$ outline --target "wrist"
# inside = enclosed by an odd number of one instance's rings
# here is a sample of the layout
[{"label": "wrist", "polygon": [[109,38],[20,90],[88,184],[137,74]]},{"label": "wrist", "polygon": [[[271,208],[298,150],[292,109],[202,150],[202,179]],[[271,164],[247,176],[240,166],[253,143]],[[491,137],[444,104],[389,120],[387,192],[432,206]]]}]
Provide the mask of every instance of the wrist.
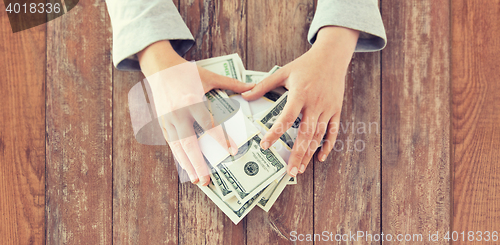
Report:
[{"label": "wrist", "polygon": [[311,51],[315,53],[326,61],[330,61],[335,64],[335,66],[339,68],[345,66],[346,70],[351,59],[355,49],[359,35],[359,31],[343,27],[335,26],[325,26],[318,31],[316,40],[312,46]]},{"label": "wrist", "polygon": [[177,54],[177,53],[173,48],[168,40],[163,40],[154,43],[150,45],[138,53],[138,57],[141,69],[145,76],[149,76],[153,74],[173,66],[186,62],[187,61]]},{"label": "wrist", "polygon": [[343,27],[337,26],[325,26],[318,31],[316,40],[314,44],[313,43],[313,48],[319,49],[323,49],[324,52],[333,52],[337,53],[340,51],[344,51],[341,53],[345,53],[350,55],[354,52],[358,39],[359,35],[359,31]]}]

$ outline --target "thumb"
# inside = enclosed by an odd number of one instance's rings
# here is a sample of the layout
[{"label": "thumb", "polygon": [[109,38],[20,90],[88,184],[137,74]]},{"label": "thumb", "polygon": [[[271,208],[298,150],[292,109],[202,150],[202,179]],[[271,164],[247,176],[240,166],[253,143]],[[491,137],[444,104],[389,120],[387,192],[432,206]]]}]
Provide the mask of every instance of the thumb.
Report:
[{"label": "thumb", "polygon": [[266,93],[271,90],[284,85],[284,81],[287,79],[288,75],[285,69],[286,68],[282,68],[277,71],[271,75],[267,77],[259,83],[250,91],[249,91],[242,93],[243,98],[248,101],[256,100],[257,99],[261,97]]}]

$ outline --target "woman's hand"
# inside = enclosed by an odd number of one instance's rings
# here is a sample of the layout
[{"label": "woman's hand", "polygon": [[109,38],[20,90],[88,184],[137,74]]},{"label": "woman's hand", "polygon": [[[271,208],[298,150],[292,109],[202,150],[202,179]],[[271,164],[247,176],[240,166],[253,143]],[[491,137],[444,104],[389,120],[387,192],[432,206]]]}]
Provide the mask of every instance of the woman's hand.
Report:
[{"label": "woman's hand", "polygon": [[195,121],[225,149],[232,155],[236,154],[238,150],[237,146],[230,138],[227,142],[221,126],[214,127],[212,116],[203,104],[203,95],[214,88],[227,89],[239,93],[247,91],[253,88],[254,84],[246,84],[234,79],[216,74],[188,62],[177,54],[168,41],[158,41],[138,53],[141,68],[146,77],[151,88],[156,111],[165,137],[179,165],[187,172],[191,182],[195,184],[199,182],[206,186],[210,183],[209,171],[200,149],[193,125]]},{"label": "woman's hand", "polygon": [[320,29],[315,42],[311,49],[258,84],[250,91],[243,93],[243,97],[248,100],[254,100],[259,98],[269,91],[280,86],[286,87],[289,91],[287,103],[281,115],[266,134],[261,142],[261,148],[266,149],[276,142],[283,133],[293,124],[299,113],[303,114],[298,135],[288,162],[288,173],[292,176],[296,176],[298,172],[303,173],[311,158],[326,134],[322,147],[318,155],[318,161],[324,161],[332,149],[335,143],[339,126],[340,116],[343,100],[346,73],[358,39],[359,31],[335,26],[328,26]]}]

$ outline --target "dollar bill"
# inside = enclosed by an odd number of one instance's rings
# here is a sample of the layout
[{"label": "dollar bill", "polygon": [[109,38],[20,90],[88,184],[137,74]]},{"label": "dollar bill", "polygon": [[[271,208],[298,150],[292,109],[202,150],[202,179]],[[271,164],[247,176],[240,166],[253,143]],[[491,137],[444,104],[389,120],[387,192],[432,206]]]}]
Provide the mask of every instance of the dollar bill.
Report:
[{"label": "dollar bill", "polygon": [[207,99],[207,108],[213,117],[214,123],[219,124],[225,121],[235,114],[239,108],[237,104],[234,103],[224,91],[217,89],[213,89],[206,93],[205,96]]},{"label": "dollar bill", "polygon": [[[269,110],[269,108],[273,107],[275,101],[276,101],[283,95],[276,91],[272,90],[264,94],[264,96],[256,100],[248,102],[251,113],[254,120],[258,119],[260,114]],[[286,92],[285,90],[283,93]]]},{"label": "dollar bill", "polygon": [[[272,108],[270,108],[258,122],[265,130],[269,130],[273,126],[277,119],[281,114],[284,108],[287,101],[288,91],[277,100]],[[280,136],[280,140],[284,143],[288,150],[292,151],[291,150],[298,135],[299,126],[302,118],[301,113],[294,122],[292,126],[284,132],[282,136]],[[282,125],[283,127],[286,125]]]},{"label": "dollar bill", "polygon": [[282,67],[275,65],[277,66],[275,66],[269,71],[267,75],[269,76],[269,75],[273,74]]},{"label": "dollar bill", "polygon": [[210,176],[212,184],[215,188],[218,194],[219,198],[225,201],[231,198],[235,198],[234,193],[229,188],[228,184],[224,181],[210,164],[206,161],[209,168],[211,172]]},{"label": "dollar bill", "polygon": [[248,70],[244,70],[242,73],[242,78],[244,83],[252,83],[257,84],[261,81],[266,77],[268,76],[268,73],[266,72],[254,71]]},{"label": "dollar bill", "polygon": [[242,72],[244,69],[243,63],[241,59],[237,53],[229,55],[218,57],[197,61],[196,62],[197,65],[217,74],[224,76],[233,78],[242,81]]},{"label": "dollar bill", "polygon": [[[243,82],[242,76],[242,72],[245,71],[243,62],[237,53],[233,54],[202,60],[196,62],[197,65],[210,71],[217,74],[228,77],[236,79]],[[229,90],[224,90],[229,96],[235,93]]]},{"label": "dollar bill", "polygon": [[280,177],[285,171],[286,162],[277,154],[275,150],[271,148],[264,150],[260,147],[261,135],[257,134],[245,144],[239,148],[238,153],[234,156],[230,156],[214,167],[219,174],[229,186],[239,200],[245,202],[257,194],[274,180]]},{"label": "dollar bill", "polygon": [[[238,153],[234,156],[229,156],[216,161],[208,157],[211,161],[206,160],[211,172],[211,183],[207,186],[197,185],[236,225],[242,219],[257,205],[267,212],[275,202],[287,184],[296,184],[296,177],[291,177],[286,174],[286,163],[274,147],[264,150],[259,147],[262,136],[252,123],[253,119],[257,119],[255,115],[260,115],[255,122],[261,127],[261,131],[269,129],[283,110],[287,97],[287,90],[281,87],[268,92],[261,98],[250,103],[246,102],[241,96],[232,92],[214,89],[206,93],[206,105],[216,123],[224,122],[237,113],[243,113],[246,117],[239,123],[246,124],[237,127],[239,131],[241,127],[247,127],[247,138],[240,139]],[[245,70],[240,57],[236,54],[224,56],[195,62],[197,65],[217,74],[233,78],[248,83],[259,83],[282,67],[276,66],[268,72],[249,71]],[[298,132],[288,131],[279,139],[290,151]],[[205,131],[194,122],[195,133],[201,138]],[[202,153],[210,155],[204,148],[201,143]],[[252,129],[248,130],[249,124]]]},{"label": "dollar bill", "polygon": [[284,176],[272,182],[266,189],[269,189],[262,196],[257,205],[262,209],[267,212],[268,212],[273,205],[281,194],[286,186],[289,182],[292,177],[286,174]]},{"label": "dollar bill", "polygon": [[[278,100],[287,90],[283,87],[279,87],[267,92],[264,96],[256,100],[248,102],[250,109],[252,113],[252,118],[255,119],[257,118],[256,115],[262,112],[266,111],[273,106],[274,102]],[[248,82],[245,80],[250,80],[255,82],[257,84],[261,82],[265,78],[272,74],[280,68],[279,66],[275,66],[270,72],[265,73],[262,76],[262,72],[248,71],[244,71],[244,82]],[[249,74],[246,79],[245,72]],[[258,75],[253,75],[255,73]]]},{"label": "dollar bill", "polygon": [[250,198],[245,202],[240,201],[234,196],[226,200],[223,200],[218,191],[214,185],[212,181],[211,181],[208,186],[203,186],[199,183],[198,186],[218,207],[220,209],[228,216],[235,225],[239,223],[257,204],[262,196],[267,191],[264,189],[260,191]]},{"label": "dollar bill", "polygon": [[[243,111],[236,105],[238,102],[231,100],[222,90],[212,90],[206,94],[207,100],[207,107],[211,114],[216,125],[221,125],[228,145],[229,147],[229,137],[235,142],[237,147],[239,148],[245,144],[256,135],[260,132],[245,115]],[[223,150],[219,145],[212,137],[205,137],[206,135],[201,127],[195,123],[194,126],[195,132],[198,137],[200,148],[207,159],[214,166],[227,158],[229,154],[227,150]]]},{"label": "dollar bill", "polygon": [[250,107],[249,102],[244,99],[240,94],[233,94],[228,97],[238,102],[243,113],[252,123],[253,121],[253,116]]},{"label": "dollar bill", "polygon": [[[229,77],[236,79],[240,81],[245,81],[242,78],[242,73],[247,71],[243,68],[243,63],[240,57],[236,54],[229,55],[198,61],[196,63],[197,65],[217,74]],[[223,92],[232,99],[238,101],[239,104],[244,113],[250,121],[254,121],[252,115],[248,101],[244,100],[241,96],[234,93],[233,91],[227,90],[224,91],[216,89],[209,92],[215,93],[219,93]],[[264,77],[267,73],[263,73]],[[240,97],[232,97],[236,95]]]}]

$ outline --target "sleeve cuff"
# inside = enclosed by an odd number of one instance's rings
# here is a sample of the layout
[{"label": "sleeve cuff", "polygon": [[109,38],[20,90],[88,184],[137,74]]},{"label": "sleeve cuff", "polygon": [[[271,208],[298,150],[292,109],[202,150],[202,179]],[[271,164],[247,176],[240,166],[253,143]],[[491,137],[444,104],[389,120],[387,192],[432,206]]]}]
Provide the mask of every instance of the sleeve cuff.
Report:
[{"label": "sleeve cuff", "polygon": [[382,50],[386,46],[387,40],[385,31],[379,9],[376,1],[368,0],[352,0],[348,1],[338,0],[319,0],[318,3],[315,15],[308,33],[308,39],[311,44],[315,42],[317,33],[323,26],[340,26],[360,31],[360,35],[356,47],[355,52],[370,52]]},{"label": "sleeve cuff", "polygon": [[136,54],[151,44],[161,40],[169,40],[177,53],[182,56],[194,45],[194,39],[191,33],[182,19],[175,6],[171,1],[163,1],[167,4],[151,4],[135,16],[127,18],[121,18],[117,23],[113,23],[113,61],[118,70],[140,71],[138,59]]}]

